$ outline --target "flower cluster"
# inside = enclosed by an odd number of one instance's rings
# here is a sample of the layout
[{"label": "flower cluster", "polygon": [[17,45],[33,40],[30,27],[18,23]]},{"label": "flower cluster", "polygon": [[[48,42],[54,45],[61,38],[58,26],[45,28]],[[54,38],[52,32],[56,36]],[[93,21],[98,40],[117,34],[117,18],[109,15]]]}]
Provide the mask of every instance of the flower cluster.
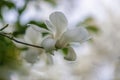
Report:
[{"label": "flower cluster", "polygon": [[[66,50],[66,53],[64,57],[67,60],[74,61],[76,58],[76,54],[73,47],[72,48],[71,43],[81,43],[89,39],[90,37],[89,33],[87,31],[84,27],[76,27],[72,29],[69,29],[68,24],[68,22],[65,16],[62,12],[57,12],[59,11],[55,12],[54,12],[50,14],[49,19],[50,20],[46,20],[45,23],[47,27],[47,29],[42,28],[38,26],[31,24],[29,24],[29,26],[27,30],[26,31],[25,40],[30,43],[33,44],[35,44],[43,47],[45,52],[47,53],[51,53],[54,54],[54,51],[59,49],[64,50]],[[42,35],[43,33],[48,33],[43,37]]]}]

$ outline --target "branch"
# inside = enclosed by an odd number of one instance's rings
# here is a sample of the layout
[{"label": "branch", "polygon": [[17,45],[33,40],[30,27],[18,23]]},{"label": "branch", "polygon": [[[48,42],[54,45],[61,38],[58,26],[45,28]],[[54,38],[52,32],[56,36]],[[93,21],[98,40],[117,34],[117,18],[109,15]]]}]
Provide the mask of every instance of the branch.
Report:
[{"label": "branch", "polygon": [[[8,35],[8,33],[1,32],[0,35],[14,41],[15,42],[25,45],[38,48],[42,48],[43,50],[43,47],[31,44],[30,44],[23,42],[20,41],[16,39],[11,35],[12,36]],[[5,29],[5,28],[4,27],[4,29]],[[0,30],[1,30],[1,29],[0,28]]]},{"label": "branch", "polygon": [[8,24],[7,24],[2,28],[0,30],[1,31],[8,27]]}]

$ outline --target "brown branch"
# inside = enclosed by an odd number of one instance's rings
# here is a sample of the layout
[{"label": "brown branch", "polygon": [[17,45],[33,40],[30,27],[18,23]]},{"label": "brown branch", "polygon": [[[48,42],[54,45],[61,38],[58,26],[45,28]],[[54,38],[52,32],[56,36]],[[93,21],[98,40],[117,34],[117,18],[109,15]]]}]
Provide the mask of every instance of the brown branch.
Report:
[{"label": "brown branch", "polygon": [[[42,48],[43,50],[43,47],[31,44],[23,42],[20,41],[16,39],[11,35],[11,36],[6,34],[9,34],[7,33],[1,32],[0,35],[14,41],[15,42],[25,45],[38,48]],[[1,29],[0,28],[0,30],[1,30]]]},{"label": "brown branch", "polygon": [[8,27],[8,24],[7,24],[2,28],[0,30],[1,31]]}]

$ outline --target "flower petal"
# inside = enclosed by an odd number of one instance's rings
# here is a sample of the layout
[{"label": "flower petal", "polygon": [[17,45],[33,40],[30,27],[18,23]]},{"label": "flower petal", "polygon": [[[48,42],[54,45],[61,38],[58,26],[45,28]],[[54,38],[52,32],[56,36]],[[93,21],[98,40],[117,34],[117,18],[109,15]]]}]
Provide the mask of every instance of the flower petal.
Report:
[{"label": "flower petal", "polygon": [[56,35],[60,35],[59,34],[61,35],[67,28],[68,22],[65,16],[62,12],[53,12],[49,17],[50,20],[52,24],[56,27],[56,31],[57,31]]},{"label": "flower petal", "polygon": [[36,31],[43,33],[49,33],[51,32],[46,29],[36,26],[38,25],[31,24],[26,25],[29,27],[31,27]]},{"label": "flower petal", "polygon": [[48,29],[52,32],[53,36],[55,36],[56,30],[55,26],[49,21],[47,20],[46,19],[45,24],[46,24]]},{"label": "flower petal", "polygon": [[41,43],[40,39],[42,39],[42,34],[40,32],[36,31],[31,27],[28,27],[25,33],[25,34],[24,38],[27,43],[34,44],[40,44]]},{"label": "flower petal", "polygon": [[91,38],[90,37],[90,36],[87,30],[83,27],[77,27],[73,29],[68,30],[70,29],[68,29],[65,33],[64,32],[62,38],[61,36],[62,39],[67,41],[68,42],[83,42]]},{"label": "flower petal", "polygon": [[73,48],[72,47],[68,47],[68,52],[66,56],[63,58],[70,61],[75,61],[76,59],[76,54]]},{"label": "flower petal", "polygon": [[35,50],[31,49],[27,50],[29,51],[26,51],[25,55],[23,56],[26,61],[33,64],[34,63],[39,60],[39,52]]},{"label": "flower petal", "polygon": [[55,32],[56,28],[55,27],[50,21],[46,20],[45,23],[46,24],[48,29],[53,32]]},{"label": "flower petal", "polygon": [[44,47],[46,51],[50,51],[55,49],[55,47],[56,41],[50,37],[47,37],[42,41],[41,46],[43,46]]}]

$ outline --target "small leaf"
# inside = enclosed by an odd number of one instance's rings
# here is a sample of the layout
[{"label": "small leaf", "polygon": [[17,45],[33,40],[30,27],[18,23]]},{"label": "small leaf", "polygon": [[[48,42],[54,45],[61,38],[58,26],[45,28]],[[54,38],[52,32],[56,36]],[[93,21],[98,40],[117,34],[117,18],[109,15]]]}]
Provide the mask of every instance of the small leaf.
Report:
[{"label": "small leaf", "polygon": [[99,31],[99,30],[96,26],[92,25],[90,25],[86,27],[88,31],[95,33],[98,33]]},{"label": "small leaf", "polygon": [[28,24],[33,24],[43,28],[48,30],[46,25],[44,24],[46,23],[34,21],[30,21]]},{"label": "small leaf", "polygon": [[0,7],[8,6],[6,7],[10,8],[8,9],[15,8],[15,4],[11,1],[1,0],[0,3]]},{"label": "small leaf", "polygon": [[63,48],[62,51],[64,55],[67,55],[68,53],[68,48]]},{"label": "small leaf", "polygon": [[46,0],[44,1],[48,2],[54,6],[56,6],[56,0]]},{"label": "small leaf", "polygon": [[49,34],[50,33],[42,33],[42,35],[43,37]]}]

